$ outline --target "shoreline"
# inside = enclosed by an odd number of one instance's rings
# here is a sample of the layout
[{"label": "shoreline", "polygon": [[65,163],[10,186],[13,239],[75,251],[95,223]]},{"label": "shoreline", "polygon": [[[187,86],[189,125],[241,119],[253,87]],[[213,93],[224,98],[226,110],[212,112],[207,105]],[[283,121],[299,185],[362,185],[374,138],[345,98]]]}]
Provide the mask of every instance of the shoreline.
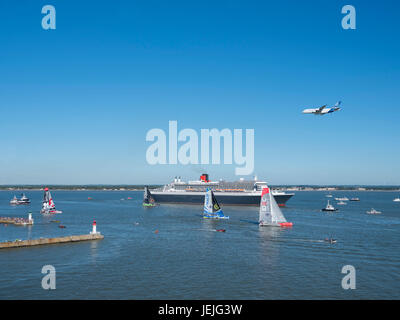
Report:
[{"label": "shoreline", "polygon": [[[275,186],[271,185],[270,187],[274,190],[288,192],[303,192],[316,191],[329,193],[346,191],[351,192],[369,192],[373,191],[390,192],[400,192],[400,187],[394,186],[387,187],[379,186],[348,187],[293,187]],[[77,192],[82,191],[90,191],[119,192],[143,192],[144,186],[142,188],[138,187],[134,188],[113,188],[79,187],[74,188],[74,187],[63,186],[61,187],[52,187],[48,187],[53,191],[73,191]],[[0,187],[0,192],[3,192],[44,191],[44,187],[30,187],[26,186],[16,187]],[[161,185],[153,186],[148,185],[149,189],[151,190],[162,187]]]}]

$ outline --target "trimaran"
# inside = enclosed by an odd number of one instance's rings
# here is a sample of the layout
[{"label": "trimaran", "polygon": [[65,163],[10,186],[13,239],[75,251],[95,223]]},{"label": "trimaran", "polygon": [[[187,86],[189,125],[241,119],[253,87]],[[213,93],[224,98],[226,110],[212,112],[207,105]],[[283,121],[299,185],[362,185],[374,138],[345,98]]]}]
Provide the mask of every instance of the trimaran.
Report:
[{"label": "trimaran", "polygon": [[210,219],[229,219],[229,216],[225,216],[220,206],[217,201],[215,196],[213,192],[210,188],[208,188],[205,195],[204,201],[204,205],[203,218]]},{"label": "trimaran", "polygon": [[154,198],[152,196],[150,191],[148,187],[146,185],[144,193],[143,206],[146,207],[152,207],[156,206]]},{"label": "trimaran", "polygon": [[53,200],[50,192],[48,188],[46,187],[44,190],[44,195],[41,212],[43,214],[51,214],[62,213],[62,211],[56,210],[55,204]]}]

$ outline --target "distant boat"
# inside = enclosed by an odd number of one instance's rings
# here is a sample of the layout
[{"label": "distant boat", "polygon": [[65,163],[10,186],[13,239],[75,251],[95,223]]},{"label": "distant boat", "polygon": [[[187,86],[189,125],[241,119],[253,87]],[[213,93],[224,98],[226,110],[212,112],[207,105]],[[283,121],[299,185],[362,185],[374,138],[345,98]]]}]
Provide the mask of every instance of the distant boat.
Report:
[{"label": "distant boat", "polygon": [[383,212],[378,211],[373,208],[369,211],[367,211],[367,214],[373,214],[373,215],[377,214],[381,214]]},{"label": "distant boat", "polygon": [[44,195],[41,212],[43,214],[51,214],[62,213],[62,211],[56,210],[55,204],[53,200],[50,192],[48,188],[46,187],[44,190]]},{"label": "distant boat", "polygon": [[326,195],[326,197],[331,198],[333,197],[333,195],[329,193],[329,194]]},{"label": "distant boat", "polygon": [[[154,198],[152,196],[150,191],[148,187],[146,185],[144,192],[143,206],[146,207],[152,207],[156,206],[156,204]],[[129,200],[129,197],[128,198]]]},{"label": "distant boat", "polygon": [[289,227],[293,226],[293,223],[287,221],[284,216],[275,199],[271,192],[269,187],[264,187],[262,190],[259,213],[259,226],[270,226],[285,227]]},{"label": "distant boat", "polygon": [[25,194],[21,194],[21,198],[19,199],[14,195],[13,199],[11,201],[10,199],[10,204],[13,205],[19,205],[30,204],[30,202],[29,198],[26,197]]},{"label": "distant boat", "polygon": [[25,194],[22,194],[20,199],[18,200],[18,204],[29,204],[30,202],[29,198],[27,198]]},{"label": "distant boat", "polygon": [[225,216],[220,206],[219,205],[213,192],[210,188],[207,188],[205,195],[204,201],[204,205],[203,218],[210,219],[229,219],[229,216]]},{"label": "distant boat", "polygon": [[336,204],[339,205],[346,205],[347,203],[343,201],[340,201]]},{"label": "distant boat", "polygon": [[346,197],[342,197],[340,198],[335,198],[335,200],[340,201],[346,201],[350,200]]},{"label": "distant boat", "polygon": [[359,201],[361,200],[357,197],[353,198],[351,198],[350,201]]},{"label": "distant boat", "polygon": [[327,242],[331,243],[332,244],[337,242],[337,240],[332,238],[325,238],[324,241]]},{"label": "distant boat", "polygon": [[13,205],[18,205],[18,200],[16,196],[14,195],[13,199],[10,200],[10,204]]},{"label": "distant boat", "polygon": [[393,200],[395,202],[400,202],[400,197],[398,197]]},{"label": "distant boat", "polygon": [[333,205],[330,204],[329,199],[326,207],[322,209],[322,211],[326,211],[331,212],[338,211],[338,209],[334,208]]}]

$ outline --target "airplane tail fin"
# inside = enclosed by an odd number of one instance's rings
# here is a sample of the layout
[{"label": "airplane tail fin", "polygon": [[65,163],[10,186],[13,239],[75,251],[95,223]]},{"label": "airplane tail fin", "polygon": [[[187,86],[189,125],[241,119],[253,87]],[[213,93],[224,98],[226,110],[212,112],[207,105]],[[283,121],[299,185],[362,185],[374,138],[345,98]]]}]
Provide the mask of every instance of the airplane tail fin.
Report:
[{"label": "airplane tail fin", "polygon": [[339,106],[341,103],[341,101],[339,101],[333,106],[335,107],[339,107]]}]

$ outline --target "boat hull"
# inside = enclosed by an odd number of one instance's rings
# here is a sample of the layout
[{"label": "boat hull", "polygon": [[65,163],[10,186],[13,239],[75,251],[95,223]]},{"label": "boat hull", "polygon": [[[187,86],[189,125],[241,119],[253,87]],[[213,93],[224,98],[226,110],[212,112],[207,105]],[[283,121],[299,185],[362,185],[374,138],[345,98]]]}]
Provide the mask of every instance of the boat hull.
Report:
[{"label": "boat hull", "polygon": [[[187,204],[204,204],[204,199],[205,193],[201,192],[172,192],[152,191],[152,195],[154,199],[157,203],[164,203]],[[230,205],[237,206],[241,205],[246,206],[259,206],[261,194],[255,193],[236,193],[218,192],[214,192],[214,194],[220,204],[225,206]],[[280,207],[284,207],[286,203],[294,194],[278,194],[273,196]]]}]

